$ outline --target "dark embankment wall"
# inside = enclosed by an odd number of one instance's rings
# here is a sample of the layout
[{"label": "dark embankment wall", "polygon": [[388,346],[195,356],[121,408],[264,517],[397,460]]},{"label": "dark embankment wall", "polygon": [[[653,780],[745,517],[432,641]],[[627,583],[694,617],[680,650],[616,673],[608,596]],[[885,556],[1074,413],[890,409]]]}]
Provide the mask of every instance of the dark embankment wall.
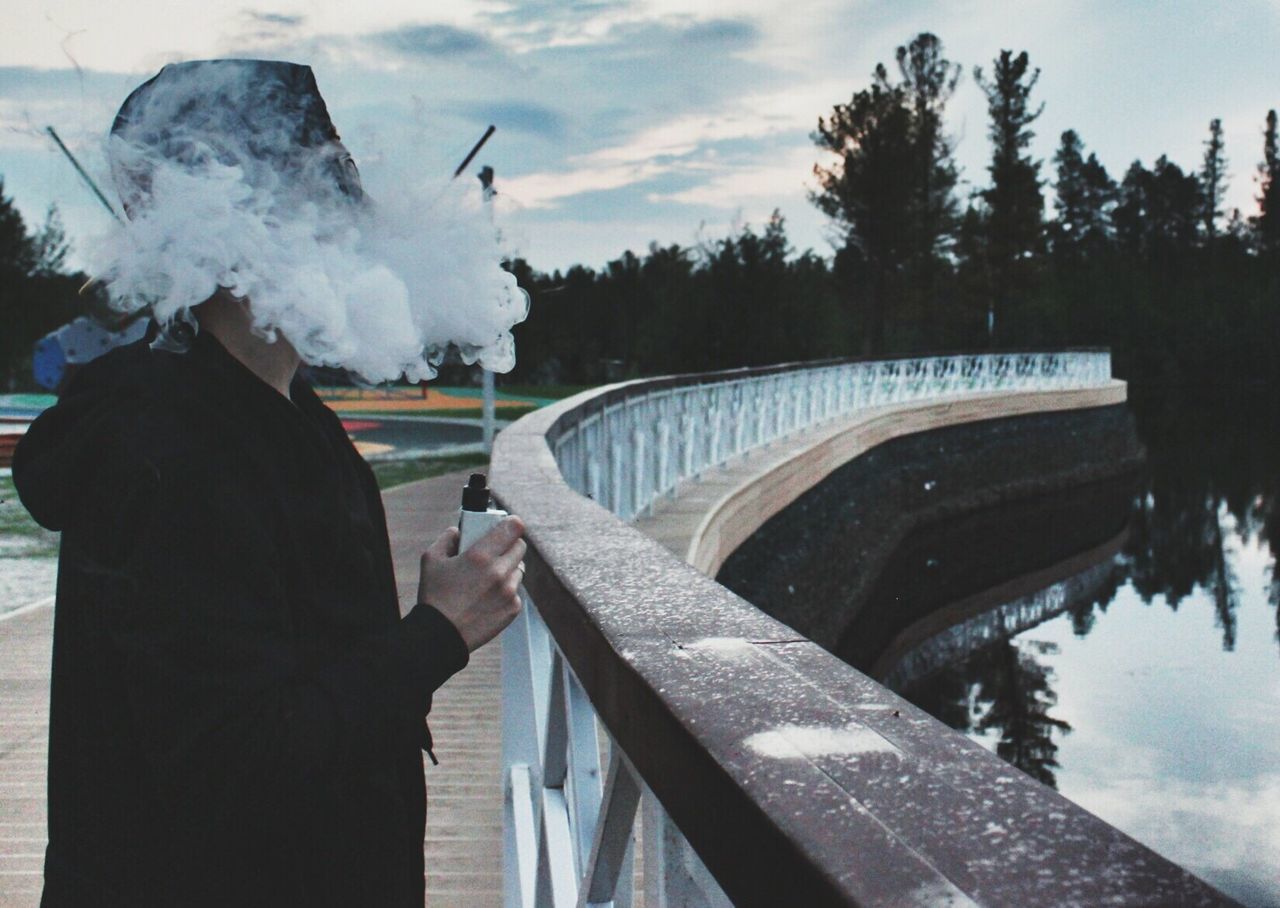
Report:
[{"label": "dark embankment wall", "polygon": [[[867,618],[882,631],[868,634],[887,643],[894,626],[912,615],[886,618],[864,613],[887,566],[910,534],[918,528],[1010,503],[1023,502],[1107,480],[1126,481],[1140,464],[1143,450],[1127,407],[1119,405],[983,421],[914,434],[887,441],[843,466],[768,521],[726,560],[716,580],[829,650],[836,651],[849,628]],[[1032,571],[1102,540],[1090,538],[1089,520],[1074,518],[1046,528],[1040,554],[1023,555],[1019,571]],[[946,579],[960,584],[955,590],[941,589],[932,601],[916,603],[921,608],[934,607],[974,592],[976,584],[1000,581],[1001,561],[997,556]],[[1117,492],[1095,489],[1091,495],[1117,501]],[[991,550],[996,553],[1005,543],[993,536]],[[871,641],[861,658],[876,656]],[[1115,507],[1081,501],[1081,507]],[[970,530],[979,535],[984,529],[979,521]],[[1024,528],[1034,520],[1021,518]],[[1110,521],[1120,524],[1119,512]]]}]

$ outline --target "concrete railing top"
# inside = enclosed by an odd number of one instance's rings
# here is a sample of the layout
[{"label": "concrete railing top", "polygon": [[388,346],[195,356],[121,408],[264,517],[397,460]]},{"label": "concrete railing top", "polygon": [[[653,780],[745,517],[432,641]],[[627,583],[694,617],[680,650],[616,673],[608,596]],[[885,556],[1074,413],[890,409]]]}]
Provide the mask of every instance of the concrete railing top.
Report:
[{"label": "concrete railing top", "polygon": [[[626,383],[581,394],[527,416],[501,433],[495,445],[490,476],[502,504],[525,520],[529,545],[526,588],[560,652],[626,760],[657,798],[729,898],[739,904],[982,905],[1225,904],[1223,897],[1198,879],[937,721],[682,562],[602,505],[634,514],[678,472],[647,444],[669,432],[669,460],[683,458],[676,410],[638,409],[588,453],[563,454],[565,440],[606,409],[693,385],[729,387],[745,373]],[[939,365],[937,359],[837,364],[847,382],[851,367],[907,380],[924,368],[944,383],[978,367],[969,356]],[[1090,351],[1019,360],[1029,373],[1053,357],[1073,357],[1079,381],[1109,381],[1106,352]],[[716,463],[712,415],[703,409],[700,426],[685,442],[704,448],[703,463]],[[743,420],[754,404],[740,398],[721,403]],[[823,385],[817,383],[796,399],[815,408]],[[634,486],[637,465],[651,467],[649,486]],[[811,370],[756,371],[755,376],[791,376]],[[667,420],[667,428],[639,425],[641,419]],[[953,381],[946,393],[964,393]]]}]

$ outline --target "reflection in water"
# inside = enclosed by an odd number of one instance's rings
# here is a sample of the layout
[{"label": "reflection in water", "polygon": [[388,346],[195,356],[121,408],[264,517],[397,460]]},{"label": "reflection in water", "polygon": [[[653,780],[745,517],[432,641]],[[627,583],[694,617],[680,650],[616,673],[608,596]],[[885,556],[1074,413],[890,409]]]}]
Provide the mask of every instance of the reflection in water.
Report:
[{"label": "reflection in water", "polygon": [[[1280,410],[1274,397],[1259,395],[1191,407],[1171,400],[1134,398],[1133,405],[1140,432],[1150,449],[1145,491],[1135,503],[1125,561],[1126,575],[1146,603],[1160,596],[1173,611],[1198,587],[1212,597],[1223,649],[1232,651],[1236,644],[1239,587],[1228,560],[1224,517],[1230,516],[1236,533],[1245,540],[1256,539],[1270,548],[1273,560],[1280,537],[1280,511],[1277,507],[1277,487],[1280,477]],[[1280,638],[1280,579],[1273,573],[1269,601],[1276,613],[1277,642]],[[1096,611],[1082,608],[1075,625],[1081,634],[1088,632]]]},{"label": "reflection in water", "polygon": [[[1054,785],[1056,780],[1051,768],[1058,766],[1057,747],[1050,736],[1053,731],[1070,732],[1071,725],[1047,712],[1057,703],[1057,697],[1050,687],[1052,672],[1037,662],[1031,653],[1006,641],[977,654],[970,659],[970,668],[976,680],[975,700],[986,707],[974,730],[980,733],[992,730],[999,731],[998,755],[1045,784]],[[1057,651],[1052,643],[1039,643],[1035,649],[1041,655]]]},{"label": "reflection in water", "polygon": [[1056,787],[1057,737],[1071,731],[1071,724],[1051,712],[1057,702],[1054,673],[1043,658],[1057,653],[1056,644],[1023,640],[1023,634],[1064,613],[1079,614],[1114,595],[1118,579],[1116,557],[1126,537],[1121,530],[1135,489],[1133,477],[1125,477],[976,512],[911,533],[887,563],[857,621],[847,629],[836,652],[956,730],[994,738],[996,753],[1042,783]]},{"label": "reflection in water", "polygon": [[[1280,418],[1276,401],[1259,396],[1206,406],[1138,398],[1131,403],[1149,456],[1131,503],[1127,534],[1116,557],[1090,570],[1107,574],[1094,590],[1064,593],[1057,618],[1046,609],[1043,622],[953,653],[949,662],[925,658],[948,632],[932,626],[930,635],[882,648],[880,659],[842,647],[841,656],[872,673],[944,722],[977,738],[1011,763],[1153,846],[1249,905],[1280,905],[1280,575],[1275,566],[1280,536]],[[882,600],[911,597],[914,580],[890,564],[875,595]],[[957,557],[939,527],[930,540],[907,542],[937,561]]]},{"label": "reflection in water", "polygon": [[1058,654],[1058,645],[1044,641],[1014,642],[1014,638],[1056,616],[1095,601],[1100,591],[1114,592],[1114,546],[1103,546],[1086,554],[1086,559],[1069,559],[1060,566],[1067,571],[1087,559],[1100,558],[1100,562],[1060,582],[960,621],[924,640],[878,661],[872,672],[881,682],[955,729],[980,736],[995,732],[997,754],[1044,784],[1056,788],[1057,746],[1052,735],[1071,732],[1071,724],[1049,713],[1057,702],[1053,671],[1036,657]]},{"label": "reflection in water", "polygon": [[900,694],[957,730],[981,735],[995,733],[997,755],[1043,783],[1055,787],[1058,747],[1051,735],[1071,732],[1071,724],[1050,714],[1058,699],[1052,688],[1054,673],[1036,660],[1036,655],[1057,652],[1054,644],[1041,642],[1027,648],[1004,639],[975,652],[957,665],[943,667],[927,679],[898,689]]}]

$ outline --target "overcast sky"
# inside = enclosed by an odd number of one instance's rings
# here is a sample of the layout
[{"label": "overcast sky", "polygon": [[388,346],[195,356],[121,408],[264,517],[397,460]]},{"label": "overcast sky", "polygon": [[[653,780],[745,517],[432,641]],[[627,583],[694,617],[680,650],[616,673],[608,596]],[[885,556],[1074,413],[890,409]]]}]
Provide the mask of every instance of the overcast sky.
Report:
[{"label": "overcast sky", "polygon": [[166,62],[222,56],[278,58],[311,64],[342,136],[366,168],[385,157],[433,172],[450,172],[491,121],[499,130],[476,162],[496,168],[503,216],[519,252],[544,271],[578,262],[597,266],[629,249],[713,239],[780,208],[795,246],[830,254],[830,228],[806,197],[817,152],[809,137],[819,117],[866,85],[875,62],[893,63],[893,49],[924,29],[935,32],[966,73],[947,113],[966,192],[986,179],[985,101],[971,74],[1005,48],[1027,52],[1042,72],[1034,97],[1046,103],[1033,148],[1051,179],[1050,159],[1063,129],[1075,128],[1117,179],[1135,158],[1149,166],[1162,152],[1187,169],[1198,168],[1210,118],[1223,118],[1230,177],[1228,204],[1253,213],[1263,116],[1280,102],[1280,0],[1049,2],[749,0],[742,2],[571,0],[455,0],[450,5],[388,0],[349,2],[286,0],[250,5],[191,0],[27,0],[9,4],[0,36],[0,176],[29,221],[40,221],[49,202],[58,203],[74,241],[106,228],[106,218],[42,131],[53,124],[96,173],[101,171],[101,140],[125,94]]}]

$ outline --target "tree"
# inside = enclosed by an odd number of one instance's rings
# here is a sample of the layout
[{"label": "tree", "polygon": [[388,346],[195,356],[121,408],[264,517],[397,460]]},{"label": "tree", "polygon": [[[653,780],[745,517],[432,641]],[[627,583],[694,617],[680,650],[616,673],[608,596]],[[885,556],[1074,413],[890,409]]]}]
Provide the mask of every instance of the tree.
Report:
[{"label": "tree", "polygon": [[719,241],[707,259],[706,269],[716,328],[712,336],[721,347],[714,368],[761,365],[786,359],[785,342],[789,329],[785,315],[790,293],[787,259],[790,249],[782,216],[775,210],[763,232],[758,234],[748,225],[737,235]]},{"label": "tree", "polygon": [[1056,217],[1050,231],[1050,239],[1054,253],[1065,258],[1082,258],[1099,253],[1110,241],[1110,216],[1116,200],[1116,185],[1092,152],[1085,160],[1083,144],[1075,130],[1066,130],[1061,137],[1061,143],[1054,157],[1056,167],[1055,200]]},{"label": "tree", "polygon": [[829,118],[820,118],[812,140],[821,148],[837,155],[839,159],[830,169],[816,164],[814,170],[821,189],[810,197],[820,209],[839,223],[845,235],[844,251],[838,255],[838,268],[848,279],[864,278],[858,283],[848,282],[850,303],[864,310],[863,327],[864,349],[870,353],[885,349],[887,314],[901,299],[900,276],[913,250],[913,204],[919,197],[913,187],[915,139],[911,114],[902,87],[890,85],[884,65],[878,65],[871,87],[855,93],[848,104],[837,104]]},{"label": "tree", "polygon": [[1213,247],[1217,237],[1217,220],[1223,213],[1221,208],[1226,186],[1226,160],[1223,153],[1224,145],[1221,120],[1216,118],[1209,123],[1210,137],[1205,143],[1205,152],[1200,177],[1204,204],[1203,223],[1208,243]]},{"label": "tree", "polygon": [[1163,154],[1149,172],[1137,160],[1131,165],[1120,188],[1120,201],[1112,215],[1119,242],[1126,251],[1136,254],[1147,260],[1166,264],[1185,261],[1185,257],[1197,244],[1204,204],[1200,181],[1194,174],[1186,174]]},{"label": "tree", "polygon": [[957,203],[954,196],[957,174],[952,155],[953,149],[942,128],[945,106],[958,84],[963,68],[943,57],[943,44],[937,36],[927,32],[917,35],[907,46],[898,46],[895,57],[902,79],[898,87],[912,110],[912,139],[915,168],[916,257],[927,279],[931,274],[935,256],[949,244],[956,226]]},{"label": "tree", "polygon": [[29,382],[29,361],[34,343],[43,335],[69,321],[84,309],[76,290],[83,282],[83,275],[65,275],[62,271],[69,249],[56,207],[50,207],[43,227],[33,236],[29,235],[23,218],[9,198],[5,197],[0,178],[0,326],[0,389],[13,390],[26,375]]},{"label": "tree", "polygon": [[1277,135],[1277,112],[1273,109],[1267,113],[1264,132],[1264,159],[1258,169],[1259,194],[1257,198],[1260,213],[1252,220],[1257,244],[1263,252],[1274,252],[1280,250],[1280,142]]},{"label": "tree", "polygon": [[812,138],[818,146],[837,155],[840,159],[833,167],[814,166],[822,190],[811,196],[816,205],[840,223],[846,240],[837,254],[836,271],[846,282],[849,307],[861,311],[864,349],[868,352],[885,350],[891,316],[900,315],[911,297],[921,298],[925,331],[936,334],[935,320],[928,317],[934,309],[936,275],[941,257],[953,240],[957,220],[954,190],[957,177],[951,146],[941,127],[945,106],[959,81],[960,67],[944,58],[939,38],[923,32],[895,52],[901,80],[893,81],[883,63],[874,68],[870,87],[856,93],[848,104],[836,106],[829,118],[822,118]]},{"label": "tree", "polygon": [[3,178],[0,176],[0,280],[5,292],[13,292],[16,282],[29,276],[35,266],[36,256],[32,242],[27,233],[25,222],[10,198],[5,198]]},{"label": "tree", "polygon": [[51,204],[47,210],[44,223],[31,239],[32,250],[34,259],[32,273],[41,276],[51,276],[62,272],[70,251],[70,244],[67,239],[60,215],[56,205]]},{"label": "tree", "polygon": [[988,133],[993,146],[992,160],[989,169],[992,185],[981,193],[987,207],[988,255],[993,288],[990,323],[997,323],[1006,316],[1015,297],[1025,294],[1029,287],[1028,273],[1031,257],[1041,246],[1043,203],[1039,173],[1040,162],[1033,160],[1026,151],[1034,135],[1029,126],[1042,113],[1043,105],[1031,110],[1030,96],[1039,76],[1039,68],[1029,74],[1029,58],[1025,51],[1014,57],[1011,51],[1003,49],[994,61],[991,82],[985,81],[981,67],[975,67],[974,76],[987,97],[990,122]]}]

